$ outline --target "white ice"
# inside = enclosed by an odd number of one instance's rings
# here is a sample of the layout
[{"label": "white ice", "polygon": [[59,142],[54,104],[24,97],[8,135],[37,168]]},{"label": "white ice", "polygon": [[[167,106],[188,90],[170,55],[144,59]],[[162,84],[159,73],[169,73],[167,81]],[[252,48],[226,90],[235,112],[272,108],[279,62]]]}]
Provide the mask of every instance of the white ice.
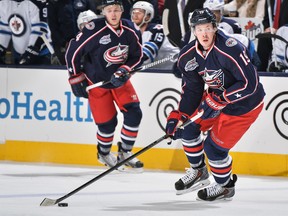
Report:
[{"label": "white ice", "polygon": [[99,179],[61,202],[68,202],[69,207],[59,207],[56,205],[44,207],[39,205],[45,197],[55,200],[74,190],[97,176],[106,170],[104,167],[78,167],[32,164],[22,163],[0,162],[0,216],[7,216],[91,216],[113,216],[136,216],[144,215],[151,216],[183,216],[187,215],[196,216],[207,216],[211,215],[216,216],[232,216],[243,215],[276,216],[288,215],[288,178],[282,177],[262,177],[238,175],[238,180],[236,184],[236,193],[232,201],[202,202],[196,200],[196,192],[182,195],[176,195],[174,189],[174,184],[185,172],[172,172],[152,171],[146,170],[142,173],[126,173],[115,171]]}]

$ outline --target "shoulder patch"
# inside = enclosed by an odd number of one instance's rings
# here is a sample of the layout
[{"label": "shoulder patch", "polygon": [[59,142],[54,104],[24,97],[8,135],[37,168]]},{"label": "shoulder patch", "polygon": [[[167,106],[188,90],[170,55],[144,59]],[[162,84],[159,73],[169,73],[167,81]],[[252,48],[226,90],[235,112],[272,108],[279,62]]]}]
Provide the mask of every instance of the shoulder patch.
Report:
[{"label": "shoulder patch", "polygon": [[102,36],[100,40],[99,41],[100,44],[104,44],[105,45],[111,42],[110,34]]},{"label": "shoulder patch", "polygon": [[236,45],[237,44],[237,40],[234,38],[228,38],[225,43],[227,47],[232,47]]},{"label": "shoulder patch", "polygon": [[94,22],[90,22],[86,24],[85,23],[85,27],[89,30],[93,30],[95,27],[95,23]]},{"label": "shoulder patch", "polygon": [[193,59],[187,62],[184,69],[186,70],[184,71],[192,71],[198,67],[199,66],[198,61],[197,63],[195,56]]}]

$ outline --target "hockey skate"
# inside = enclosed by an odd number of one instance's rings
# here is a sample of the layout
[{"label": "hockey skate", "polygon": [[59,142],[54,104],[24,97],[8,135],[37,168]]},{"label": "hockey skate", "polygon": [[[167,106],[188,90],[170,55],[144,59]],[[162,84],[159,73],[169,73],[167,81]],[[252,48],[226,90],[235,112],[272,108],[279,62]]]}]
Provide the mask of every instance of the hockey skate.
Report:
[{"label": "hockey skate", "polygon": [[[121,142],[119,142],[117,143],[118,147],[118,158],[117,156],[118,162],[120,162],[132,156],[132,153],[129,151],[125,152],[121,147]],[[126,162],[125,165],[128,167],[139,169],[139,171],[143,169],[144,164],[139,160],[135,157],[134,158]]]},{"label": "hockey skate", "polygon": [[198,169],[196,169],[190,168],[186,170],[186,175],[185,175],[182,177],[175,183],[176,195],[180,195],[194,191],[202,188],[210,184],[209,178],[209,174],[206,166],[203,167]]},{"label": "hockey skate", "polygon": [[198,191],[197,198],[195,199],[200,200],[206,201],[223,200],[231,200],[235,193],[235,183],[237,180],[237,175],[233,174],[232,178],[226,186],[220,186],[219,184],[215,183],[212,185],[208,187]]},{"label": "hockey skate", "polygon": [[[117,162],[117,157],[115,155],[110,152],[108,152],[110,153],[106,155],[100,154],[99,152],[97,153],[98,161],[106,166],[110,167],[111,168],[113,167],[117,164],[118,160]],[[125,167],[121,166],[116,169],[120,171],[124,170],[124,168]]]}]

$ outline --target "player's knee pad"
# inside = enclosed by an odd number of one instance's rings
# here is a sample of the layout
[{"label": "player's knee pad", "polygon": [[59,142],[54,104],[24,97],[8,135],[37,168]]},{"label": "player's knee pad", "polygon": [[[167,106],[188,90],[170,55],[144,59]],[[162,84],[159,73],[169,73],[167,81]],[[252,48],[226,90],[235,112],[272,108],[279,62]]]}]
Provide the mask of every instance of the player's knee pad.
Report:
[{"label": "player's knee pad", "polygon": [[204,142],[204,150],[208,159],[214,161],[221,160],[227,157],[228,155],[228,150],[222,149],[216,145],[214,141],[213,141],[209,135],[208,136]]},{"label": "player's knee pad", "polygon": [[118,122],[117,117],[117,115],[115,115],[112,119],[107,122],[99,124],[97,124],[99,131],[101,131],[103,133],[109,134],[114,132]]},{"label": "player's knee pad", "polygon": [[142,111],[140,107],[139,103],[132,103],[124,106],[127,111],[123,111],[124,119],[125,124],[131,126],[138,126],[140,124],[142,117]]}]

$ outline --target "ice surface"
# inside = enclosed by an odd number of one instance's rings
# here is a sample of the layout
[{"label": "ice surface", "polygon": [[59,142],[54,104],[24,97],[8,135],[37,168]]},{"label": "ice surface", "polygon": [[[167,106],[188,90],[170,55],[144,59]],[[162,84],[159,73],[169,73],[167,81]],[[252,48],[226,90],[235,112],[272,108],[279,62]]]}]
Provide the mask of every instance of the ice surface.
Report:
[{"label": "ice surface", "polygon": [[96,176],[105,171],[105,167],[78,167],[1,162],[0,165],[0,216],[62,216],[66,215],[73,216],[94,216],[101,215],[110,216],[114,215],[121,216],[138,216],[142,215],[153,216],[178,216],[185,215],[198,216],[219,215],[223,216],[252,215],[257,215],[261,216],[270,215],[287,215],[288,209],[288,178],[276,177],[258,177],[238,175],[238,180],[236,184],[236,193],[232,201],[201,202],[196,200],[196,192],[191,193],[179,196],[175,195],[174,184],[185,172],[172,172],[150,171],[146,170],[142,173],[126,173],[115,171],[96,181],[77,193],[62,201],[68,203],[69,207],[58,207],[57,205],[46,207],[39,207],[44,198],[57,199],[72,191],[92,179]]}]

